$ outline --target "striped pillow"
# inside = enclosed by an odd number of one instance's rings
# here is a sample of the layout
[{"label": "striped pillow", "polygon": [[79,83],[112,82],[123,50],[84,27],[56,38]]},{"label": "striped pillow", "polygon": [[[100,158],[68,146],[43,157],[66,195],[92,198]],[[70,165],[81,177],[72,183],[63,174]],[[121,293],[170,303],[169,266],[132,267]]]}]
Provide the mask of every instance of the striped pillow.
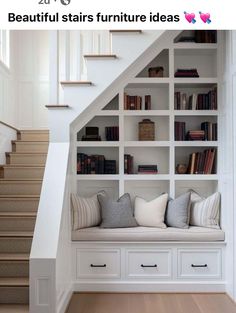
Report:
[{"label": "striped pillow", "polygon": [[194,226],[198,226],[218,229],[220,228],[219,223],[220,198],[220,194],[221,193],[217,192],[210,196],[206,198],[203,198],[195,192],[191,190],[191,198],[190,219],[190,225]]},{"label": "striped pillow", "polygon": [[99,203],[97,198],[97,194],[89,198],[84,198],[72,193],[71,195],[72,207],[73,226],[73,230],[78,230],[78,229],[91,227],[99,225],[101,222],[100,204]]}]

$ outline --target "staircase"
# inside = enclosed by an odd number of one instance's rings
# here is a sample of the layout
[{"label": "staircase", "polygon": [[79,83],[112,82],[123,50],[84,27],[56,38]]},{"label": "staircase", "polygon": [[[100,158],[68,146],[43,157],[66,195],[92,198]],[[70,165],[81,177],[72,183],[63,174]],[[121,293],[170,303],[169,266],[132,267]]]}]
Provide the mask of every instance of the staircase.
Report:
[{"label": "staircase", "polygon": [[31,131],[30,130],[17,132],[17,140],[12,142],[12,152],[6,154],[6,164],[0,167],[0,312],[8,313],[12,312],[17,313],[29,312],[29,258],[31,247],[41,188],[47,154],[49,137],[48,131]]}]

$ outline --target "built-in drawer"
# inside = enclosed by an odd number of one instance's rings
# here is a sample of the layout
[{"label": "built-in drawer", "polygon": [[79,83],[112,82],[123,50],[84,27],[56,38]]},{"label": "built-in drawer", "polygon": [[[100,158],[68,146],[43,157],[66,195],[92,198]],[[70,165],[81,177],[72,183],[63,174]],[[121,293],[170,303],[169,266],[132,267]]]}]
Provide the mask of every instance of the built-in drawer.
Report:
[{"label": "built-in drawer", "polygon": [[127,278],[161,278],[166,279],[171,278],[172,274],[172,263],[171,265],[172,254],[170,249],[163,249],[158,250],[126,250],[126,274]]},{"label": "built-in drawer", "polygon": [[193,279],[191,278],[198,279],[220,279],[222,275],[222,264],[221,249],[208,249],[204,250],[188,249],[178,249],[178,277],[184,279]]},{"label": "built-in drawer", "polygon": [[76,258],[77,264],[76,268],[77,272],[77,278],[84,279],[94,278],[99,279],[120,278],[120,249],[95,250],[97,249],[77,249]]}]

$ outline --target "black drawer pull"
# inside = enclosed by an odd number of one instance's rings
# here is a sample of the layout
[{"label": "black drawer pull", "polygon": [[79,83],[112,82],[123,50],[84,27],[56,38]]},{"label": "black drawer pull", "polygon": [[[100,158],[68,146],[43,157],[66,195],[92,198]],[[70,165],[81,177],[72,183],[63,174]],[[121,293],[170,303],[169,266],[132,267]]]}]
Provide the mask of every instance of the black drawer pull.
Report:
[{"label": "black drawer pull", "polygon": [[106,266],[106,264],[99,265],[91,264],[90,267],[95,268],[105,268]]},{"label": "black drawer pull", "polygon": [[157,268],[157,264],[151,265],[147,265],[141,264],[141,267],[144,268]]},{"label": "black drawer pull", "polygon": [[199,265],[191,264],[191,267],[196,268],[205,268],[209,265],[205,264]]}]

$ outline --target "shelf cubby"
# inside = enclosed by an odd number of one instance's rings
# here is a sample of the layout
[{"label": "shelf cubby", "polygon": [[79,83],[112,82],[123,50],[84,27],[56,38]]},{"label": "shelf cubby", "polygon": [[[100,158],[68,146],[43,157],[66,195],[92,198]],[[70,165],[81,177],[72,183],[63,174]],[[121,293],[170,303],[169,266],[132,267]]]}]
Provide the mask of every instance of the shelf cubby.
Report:
[{"label": "shelf cubby", "polygon": [[100,180],[96,179],[98,180],[79,180],[77,183],[77,192],[80,196],[85,197],[90,197],[102,190],[106,191],[113,199],[117,199],[119,196],[119,181],[117,180]]},{"label": "shelf cubby", "polygon": [[175,73],[177,69],[189,69],[196,68],[198,72],[200,78],[216,77],[217,75],[217,50],[215,49],[175,49],[174,52],[174,71]]},{"label": "shelf cubby", "polygon": [[[168,110],[169,108],[169,84],[167,83],[163,84],[153,83],[129,83],[125,88],[125,93],[130,96],[138,96],[142,97],[142,111],[144,111],[145,105],[145,95],[151,95],[151,110]],[[134,111],[136,110],[131,110]]]},{"label": "shelf cubby", "polygon": [[169,51],[168,49],[164,49],[140,72],[137,76],[138,77],[148,77],[148,69],[152,67],[157,67],[161,66],[164,68],[164,72],[163,77],[169,77]]},{"label": "shelf cubby", "polygon": [[125,192],[130,193],[131,197],[131,198],[134,202],[135,197],[138,196],[143,198],[148,201],[155,199],[155,198],[163,193],[169,193],[169,180],[137,180],[133,181],[129,180],[129,181],[125,180],[124,184],[124,188]]},{"label": "shelf cubby", "polygon": [[[98,127],[99,129],[99,134],[101,137],[101,141],[106,141],[105,131],[105,127],[118,126],[119,126],[119,117],[117,116],[96,116],[90,121],[78,132],[78,137],[77,135],[78,141],[80,141],[82,140],[82,136],[85,135],[85,128],[88,127]],[[86,142],[85,140],[84,142]],[[88,142],[89,144],[89,141]],[[99,144],[99,141],[98,142]]]},{"label": "shelf cubby", "polygon": [[103,109],[104,111],[109,110],[119,110],[119,95],[116,95]]},{"label": "shelf cubby", "polygon": [[190,180],[186,180],[182,179],[184,180],[179,180],[175,182],[175,193],[176,197],[190,190],[191,189],[195,191],[199,194],[204,197],[207,197],[212,194],[218,190],[218,181],[216,180],[194,180],[196,179]]},{"label": "shelf cubby", "polygon": [[140,122],[144,119],[149,119],[153,122],[155,123],[155,141],[168,141],[169,139],[169,116],[158,116],[154,115],[156,116],[125,116],[124,120],[124,124],[125,130],[124,137],[125,141],[138,141],[139,139],[139,122]]},{"label": "shelf cubby", "polygon": [[167,147],[125,147],[124,152],[126,154],[132,155],[133,157],[133,164],[134,174],[137,174],[138,176],[142,176],[144,174],[138,174],[138,169],[138,165],[157,165],[158,169],[158,174],[154,174],[154,175],[165,174],[169,174],[169,148]]}]

